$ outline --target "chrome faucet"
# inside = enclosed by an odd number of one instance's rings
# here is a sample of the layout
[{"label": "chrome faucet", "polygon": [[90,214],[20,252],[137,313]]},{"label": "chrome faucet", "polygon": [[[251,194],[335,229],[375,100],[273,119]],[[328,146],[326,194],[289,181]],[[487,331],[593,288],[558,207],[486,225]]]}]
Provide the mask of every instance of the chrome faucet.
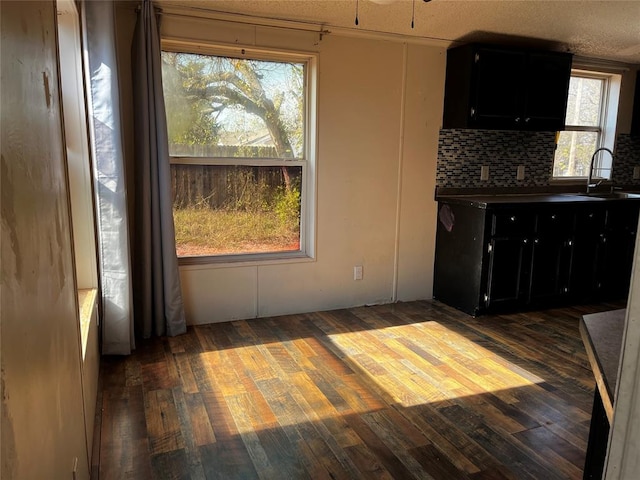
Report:
[{"label": "chrome faucet", "polygon": [[[598,186],[602,183],[602,179],[596,183],[593,183],[593,176],[595,160],[597,155],[600,151],[604,151],[608,152],[611,156],[613,164],[614,155],[613,152],[609,149],[605,147],[601,147],[596,149],[593,154],[591,158],[590,163],[589,174],[587,180],[587,194],[591,193],[591,189]],[[603,170],[600,167],[599,170]]]}]

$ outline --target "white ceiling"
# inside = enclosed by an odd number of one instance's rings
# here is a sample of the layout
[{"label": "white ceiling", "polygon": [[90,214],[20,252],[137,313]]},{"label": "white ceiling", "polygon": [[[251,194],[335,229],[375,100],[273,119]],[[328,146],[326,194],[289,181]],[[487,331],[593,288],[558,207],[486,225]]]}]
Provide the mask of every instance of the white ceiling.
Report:
[{"label": "white ceiling", "polygon": [[[427,3],[422,0],[415,0],[415,22],[412,30],[411,23],[413,0],[162,0],[158,0],[159,5],[172,6],[176,5],[283,20],[292,20],[324,25],[327,30],[334,28],[358,30],[364,32],[379,32],[442,40],[449,42],[494,41],[520,43],[516,37],[538,40],[533,44],[556,50],[568,50],[577,55],[629,63],[640,64],[640,0],[627,1],[611,0],[600,1],[462,0],[433,0]],[[357,2],[359,11],[359,26],[354,25]]]}]

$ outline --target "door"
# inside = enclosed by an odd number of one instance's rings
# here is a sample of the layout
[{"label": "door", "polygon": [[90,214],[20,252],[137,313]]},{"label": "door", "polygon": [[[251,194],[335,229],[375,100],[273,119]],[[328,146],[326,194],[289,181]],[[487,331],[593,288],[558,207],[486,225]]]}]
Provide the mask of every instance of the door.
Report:
[{"label": "door", "polygon": [[486,307],[494,308],[503,305],[514,305],[522,301],[522,287],[524,260],[528,245],[528,239],[517,237],[494,237],[490,244],[488,286],[486,301]]},{"label": "door", "polygon": [[527,72],[524,79],[526,85],[523,89],[522,109],[523,115],[522,121],[526,129],[555,131],[564,129],[567,99],[571,70],[571,55],[554,52],[529,53],[526,68]]},{"label": "door", "polygon": [[474,125],[481,128],[504,128],[513,129],[516,124],[516,120],[520,118],[520,109],[519,100],[523,71],[525,64],[525,54],[521,52],[497,49],[479,48],[475,54],[474,61],[475,89],[472,93],[471,116]]},{"label": "door", "polygon": [[607,243],[607,235],[605,230],[606,210],[600,206],[589,206],[576,214],[576,228],[573,243],[573,259],[570,294],[578,300],[596,300],[600,296],[603,286],[602,281],[605,268],[605,250]]},{"label": "door", "polygon": [[536,233],[532,242],[532,249],[531,270],[528,300],[533,303],[543,300],[551,301],[559,299],[569,293],[570,273],[572,264],[573,244],[574,216],[572,212],[559,208],[544,209],[538,212],[536,220]]}]

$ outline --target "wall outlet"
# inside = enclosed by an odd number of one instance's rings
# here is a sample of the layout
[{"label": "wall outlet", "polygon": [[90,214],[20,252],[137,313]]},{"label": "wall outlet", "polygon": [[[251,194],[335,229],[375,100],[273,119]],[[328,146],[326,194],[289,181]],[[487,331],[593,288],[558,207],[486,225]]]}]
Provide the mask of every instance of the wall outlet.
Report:
[{"label": "wall outlet", "polygon": [[354,280],[362,280],[363,278],[363,269],[362,265],[357,265],[355,266],[354,267],[353,273],[354,275]]},{"label": "wall outlet", "polygon": [[482,181],[486,181],[489,180],[489,166],[481,166],[480,180]]},{"label": "wall outlet", "polygon": [[633,179],[635,180],[640,179],[640,166],[635,166],[633,170]]},{"label": "wall outlet", "polygon": [[519,180],[524,180],[525,176],[525,166],[523,165],[519,165],[517,168],[516,179]]}]

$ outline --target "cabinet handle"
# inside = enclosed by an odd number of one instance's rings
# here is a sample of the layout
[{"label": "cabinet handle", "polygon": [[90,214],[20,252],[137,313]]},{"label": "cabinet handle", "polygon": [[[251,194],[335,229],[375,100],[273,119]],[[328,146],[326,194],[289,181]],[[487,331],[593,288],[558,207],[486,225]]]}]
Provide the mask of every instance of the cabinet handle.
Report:
[{"label": "cabinet handle", "polygon": [[568,287],[564,287],[563,290],[564,293],[568,293]]},{"label": "cabinet handle", "polygon": [[568,246],[572,246],[573,245],[573,241],[571,240],[568,241]]},{"label": "cabinet handle", "polygon": [[489,254],[490,253],[492,252],[492,244],[488,244],[487,250]]},{"label": "cabinet handle", "polygon": [[528,123],[530,120],[530,118],[528,117],[526,118],[525,119],[525,123]]},{"label": "cabinet handle", "polygon": [[511,216],[510,219],[511,222],[515,222],[516,220],[516,216]]},{"label": "cabinet handle", "polygon": [[476,118],[476,112],[475,108],[472,107],[470,113],[471,118]]},{"label": "cabinet handle", "polygon": [[477,63],[478,63],[480,59],[480,57],[479,53],[476,53],[474,59],[476,64]]},{"label": "cabinet handle", "polygon": [[555,220],[556,219],[556,215],[554,214],[552,214],[551,217],[552,220]]},{"label": "cabinet handle", "polygon": [[539,243],[539,239],[537,238],[535,239],[534,240],[534,244],[538,244]]},{"label": "cabinet handle", "polygon": [[520,117],[516,117],[515,120],[516,123],[519,123],[520,121]]},{"label": "cabinet handle", "polygon": [[483,298],[484,298],[485,305],[487,303],[488,303],[489,298],[488,294],[485,294]]},{"label": "cabinet handle", "polygon": [[528,244],[528,239],[524,238],[526,239],[523,239],[523,243],[526,244]]}]

